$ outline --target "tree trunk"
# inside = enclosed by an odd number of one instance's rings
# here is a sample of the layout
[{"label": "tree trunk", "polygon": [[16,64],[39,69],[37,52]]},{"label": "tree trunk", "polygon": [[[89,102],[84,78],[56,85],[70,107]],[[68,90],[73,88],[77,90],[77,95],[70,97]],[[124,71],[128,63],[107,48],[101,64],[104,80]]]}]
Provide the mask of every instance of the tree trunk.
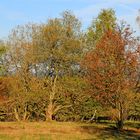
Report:
[{"label": "tree trunk", "polygon": [[16,108],[14,108],[14,112],[15,118],[19,123],[21,121],[18,113]]},{"label": "tree trunk", "polygon": [[46,110],[46,121],[52,121],[53,111],[53,106],[52,102],[50,102],[47,109]]},{"label": "tree trunk", "polygon": [[119,103],[119,117],[116,123],[116,126],[118,130],[122,130],[124,125],[124,115],[123,108],[121,103]]},{"label": "tree trunk", "polygon": [[118,120],[116,124],[118,130],[122,130],[124,125],[124,121],[122,120]]},{"label": "tree trunk", "polygon": [[22,119],[23,121],[27,121],[29,117],[27,110],[27,106],[25,106],[24,111],[23,118]]},{"label": "tree trunk", "polygon": [[50,95],[49,100],[49,104],[46,110],[46,121],[52,121],[52,118],[55,110],[54,109],[54,103],[53,103],[56,92],[56,88],[57,74],[56,77],[53,79],[51,79],[51,86],[52,90],[51,88],[52,92],[51,90],[49,97]]},{"label": "tree trunk", "polygon": [[93,115],[91,119],[89,119],[88,123],[93,121],[95,118],[97,110],[95,110]]}]

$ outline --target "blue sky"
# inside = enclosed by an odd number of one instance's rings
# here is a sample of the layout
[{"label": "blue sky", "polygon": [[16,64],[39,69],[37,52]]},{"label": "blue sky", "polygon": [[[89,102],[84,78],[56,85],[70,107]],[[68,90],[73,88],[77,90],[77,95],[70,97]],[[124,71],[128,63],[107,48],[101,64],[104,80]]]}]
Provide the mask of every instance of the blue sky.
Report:
[{"label": "blue sky", "polygon": [[48,18],[58,17],[64,10],[69,10],[73,11],[76,16],[82,21],[83,25],[84,28],[88,26],[91,22],[91,20],[97,16],[101,9],[106,8],[113,8],[116,12],[117,18],[120,20],[124,19],[128,23],[136,30],[138,35],[140,35],[140,30],[136,22],[136,18],[138,14],[138,10],[140,9],[140,0],[5,0],[1,0],[0,5],[0,38],[3,38],[7,36],[12,28],[14,28],[16,25],[23,24],[30,22],[35,22],[39,23],[42,22],[46,22]]}]

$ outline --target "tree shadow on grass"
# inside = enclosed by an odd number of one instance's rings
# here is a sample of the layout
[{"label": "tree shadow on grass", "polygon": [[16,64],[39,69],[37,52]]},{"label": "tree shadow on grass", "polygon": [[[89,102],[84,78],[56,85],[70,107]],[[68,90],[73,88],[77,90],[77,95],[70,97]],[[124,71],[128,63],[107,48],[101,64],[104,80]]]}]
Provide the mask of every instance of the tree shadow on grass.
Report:
[{"label": "tree shadow on grass", "polygon": [[[140,140],[140,133],[138,133],[132,130],[124,130],[120,131],[118,130],[114,127],[108,127],[98,128],[98,126],[81,126],[83,132],[89,133],[90,134],[94,136],[95,134],[99,140],[106,140],[110,139],[115,140]],[[93,140],[95,139],[94,137]]]},{"label": "tree shadow on grass", "polygon": [[128,122],[124,125],[128,126],[138,129],[140,129],[140,122],[130,123],[132,122]]}]

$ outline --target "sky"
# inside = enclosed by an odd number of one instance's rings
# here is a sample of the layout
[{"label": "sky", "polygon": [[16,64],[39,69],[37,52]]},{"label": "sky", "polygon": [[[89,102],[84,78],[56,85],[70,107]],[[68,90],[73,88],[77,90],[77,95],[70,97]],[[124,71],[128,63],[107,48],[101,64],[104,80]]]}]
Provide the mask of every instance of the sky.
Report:
[{"label": "sky", "polygon": [[6,38],[11,30],[18,25],[20,25],[25,24],[30,22],[41,23],[46,22],[48,18],[50,18],[59,17],[62,12],[66,10],[70,10],[81,20],[84,29],[88,27],[90,24],[93,18],[96,18],[99,12],[103,9],[111,8],[115,10],[118,21],[123,20],[130,24],[132,28],[136,31],[137,35],[139,35],[140,37],[140,28],[136,22],[136,18],[140,13],[138,12],[140,8],[140,0],[1,0],[0,3],[0,37],[1,39]]}]

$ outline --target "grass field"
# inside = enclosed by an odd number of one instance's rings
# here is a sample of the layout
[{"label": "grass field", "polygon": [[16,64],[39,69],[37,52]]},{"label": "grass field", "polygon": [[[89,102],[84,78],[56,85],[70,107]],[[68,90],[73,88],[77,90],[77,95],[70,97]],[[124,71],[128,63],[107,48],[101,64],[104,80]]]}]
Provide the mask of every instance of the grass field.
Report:
[{"label": "grass field", "polygon": [[94,124],[78,123],[69,123],[61,122],[63,123],[55,122],[50,123],[42,122],[23,122],[19,123],[15,122],[0,122],[0,140],[140,140],[140,122],[127,122],[125,126],[123,131],[120,132],[114,129],[114,124],[108,123],[103,123],[99,124],[93,123]]}]

